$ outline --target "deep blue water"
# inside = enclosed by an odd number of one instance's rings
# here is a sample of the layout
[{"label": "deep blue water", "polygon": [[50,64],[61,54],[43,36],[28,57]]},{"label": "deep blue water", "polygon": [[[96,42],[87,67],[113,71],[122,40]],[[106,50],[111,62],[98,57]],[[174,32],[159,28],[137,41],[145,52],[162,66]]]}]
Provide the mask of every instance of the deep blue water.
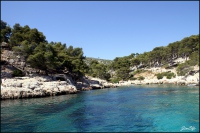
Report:
[{"label": "deep blue water", "polygon": [[159,86],[136,86],[113,88],[106,89],[85,91],[78,94],[57,96],[52,97],[28,99],[21,99],[1,101],[1,132],[18,132],[16,131],[31,132],[80,132],[97,131],[95,132],[108,131],[122,131],[141,132],[145,131],[150,132],[171,131],[178,132],[176,131],[189,132],[199,132],[199,87],[173,86],[167,86],[161,85]]}]

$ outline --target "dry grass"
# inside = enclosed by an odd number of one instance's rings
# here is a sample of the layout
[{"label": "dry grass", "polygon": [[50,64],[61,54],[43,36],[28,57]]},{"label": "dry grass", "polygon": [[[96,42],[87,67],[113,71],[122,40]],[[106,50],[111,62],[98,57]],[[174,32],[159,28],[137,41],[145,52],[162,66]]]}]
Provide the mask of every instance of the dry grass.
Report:
[{"label": "dry grass", "polygon": [[142,76],[146,79],[150,79],[155,77],[155,74],[153,72],[149,71],[144,71],[146,72],[139,73],[133,76],[136,78],[137,78],[141,76]]}]

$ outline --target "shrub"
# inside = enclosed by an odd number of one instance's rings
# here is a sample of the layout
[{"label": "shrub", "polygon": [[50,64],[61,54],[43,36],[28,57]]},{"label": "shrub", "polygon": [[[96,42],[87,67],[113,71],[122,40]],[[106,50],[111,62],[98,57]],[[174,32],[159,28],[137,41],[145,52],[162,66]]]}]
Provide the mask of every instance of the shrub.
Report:
[{"label": "shrub", "polygon": [[96,77],[97,76],[96,73],[92,73],[91,75],[92,77]]},{"label": "shrub", "polygon": [[103,79],[106,79],[104,80],[109,81],[111,77],[110,73],[105,73]]},{"label": "shrub", "polygon": [[172,79],[170,78],[175,77],[175,74],[171,72],[167,73],[166,72],[167,79]]},{"label": "shrub", "polygon": [[182,63],[184,64],[179,64],[176,70],[177,70],[177,74],[180,76],[185,76],[188,72],[192,70],[192,69],[188,63]]},{"label": "shrub", "polygon": [[171,79],[172,76],[168,75],[167,74],[167,79]]},{"label": "shrub", "polygon": [[110,81],[113,83],[118,83],[120,80],[121,79],[115,78],[114,78]]},{"label": "shrub", "polygon": [[175,77],[175,74],[171,72],[162,72],[164,73],[160,73],[156,74],[157,78],[158,79],[162,79],[165,75],[167,78],[168,79],[172,79],[170,78]]},{"label": "shrub", "polygon": [[138,80],[142,80],[146,79],[142,76],[138,77]]},{"label": "shrub", "polygon": [[162,79],[163,77],[162,73],[158,73],[160,74],[156,74],[157,78],[158,79]]},{"label": "shrub", "polygon": [[197,51],[193,52],[190,56],[190,60],[187,61],[187,63],[191,66],[199,65],[199,53],[200,52]]},{"label": "shrub", "polygon": [[130,80],[136,80],[138,78],[132,77],[131,76]]},{"label": "shrub", "polygon": [[16,71],[15,69],[12,73],[12,77],[19,77],[23,76],[23,74],[21,70],[16,69]]}]

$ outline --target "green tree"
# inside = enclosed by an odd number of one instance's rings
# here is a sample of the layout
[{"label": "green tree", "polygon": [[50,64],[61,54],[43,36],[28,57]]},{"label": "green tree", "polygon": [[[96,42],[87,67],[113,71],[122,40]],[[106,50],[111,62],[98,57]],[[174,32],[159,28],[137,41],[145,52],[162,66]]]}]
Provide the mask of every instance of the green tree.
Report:
[{"label": "green tree", "polygon": [[135,58],[131,60],[131,65],[136,66],[138,66],[140,64],[140,60],[137,58]]},{"label": "green tree", "polygon": [[188,72],[192,70],[191,66],[186,62],[187,63],[179,64],[177,68],[176,68],[178,76],[185,76]]},{"label": "green tree", "polygon": [[10,42],[12,46],[20,46],[23,41],[27,41],[28,43],[32,45],[32,47],[35,47],[41,43],[44,43],[48,41],[44,40],[47,38],[43,35],[43,33],[38,31],[36,28],[32,29],[27,25],[26,24],[23,28],[19,23],[16,23],[13,27],[12,31],[12,35],[10,37]]},{"label": "green tree", "polygon": [[112,63],[113,67],[116,72],[116,75],[119,79],[126,80],[128,79],[130,75],[129,76],[130,71],[130,67],[131,63],[129,58],[125,56],[125,57],[118,58],[118,57],[114,59],[114,62]]},{"label": "green tree", "polygon": [[8,24],[2,20],[1,21],[1,42],[7,42],[8,44],[11,34],[11,30],[10,26],[6,25]]},{"label": "green tree", "polygon": [[190,64],[192,66],[199,65],[199,51],[197,51],[193,52],[190,56],[190,60],[188,60],[188,64]]},{"label": "green tree", "polygon": [[89,69],[88,74],[94,77],[96,77],[107,80],[108,81],[111,77],[112,76],[108,73],[107,69],[108,71],[108,65],[106,65],[102,63],[100,63],[96,60],[92,60],[89,65]]},{"label": "green tree", "polygon": [[15,53],[21,55],[23,55],[25,58],[26,60],[31,53],[32,55],[33,49],[30,44],[29,44],[27,40],[26,40],[21,42],[21,46],[15,46],[12,48]]}]

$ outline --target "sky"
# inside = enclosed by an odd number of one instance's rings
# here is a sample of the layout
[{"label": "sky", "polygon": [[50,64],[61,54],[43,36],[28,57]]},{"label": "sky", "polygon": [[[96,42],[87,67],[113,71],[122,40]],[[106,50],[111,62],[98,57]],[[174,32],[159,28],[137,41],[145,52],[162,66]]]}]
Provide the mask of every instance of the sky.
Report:
[{"label": "sky", "polygon": [[48,42],[57,42],[66,43],[67,46],[79,47],[83,49],[84,56],[112,60],[118,57],[128,56],[132,53],[137,53],[141,54],[153,50],[153,48],[161,46],[166,46],[170,43],[181,40],[186,37],[199,34],[199,1],[1,1],[1,19],[13,28],[14,24],[18,23],[22,26],[28,25],[31,28],[36,28],[45,35]]}]

